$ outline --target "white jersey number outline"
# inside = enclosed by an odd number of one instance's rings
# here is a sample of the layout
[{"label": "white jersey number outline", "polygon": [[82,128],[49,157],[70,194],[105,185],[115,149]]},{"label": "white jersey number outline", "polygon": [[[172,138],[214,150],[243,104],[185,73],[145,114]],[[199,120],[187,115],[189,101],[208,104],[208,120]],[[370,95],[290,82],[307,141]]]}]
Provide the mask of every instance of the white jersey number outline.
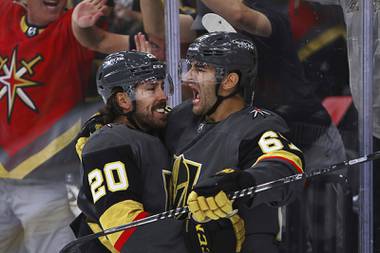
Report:
[{"label": "white jersey number outline", "polygon": [[102,171],[98,169],[92,170],[88,175],[88,181],[90,186],[94,204],[101,198],[106,195],[106,191],[104,183],[103,184],[105,178],[108,191],[113,192],[125,190],[129,187],[129,183],[124,163],[120,162],[121,161],[118,161],[105,164],[103,170],[105,177],[103,175]]}]

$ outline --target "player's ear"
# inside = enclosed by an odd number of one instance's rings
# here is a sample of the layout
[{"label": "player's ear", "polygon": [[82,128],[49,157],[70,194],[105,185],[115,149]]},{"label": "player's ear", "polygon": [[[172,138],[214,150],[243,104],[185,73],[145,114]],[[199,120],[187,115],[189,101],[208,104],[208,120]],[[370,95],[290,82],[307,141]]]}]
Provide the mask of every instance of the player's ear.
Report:
[{"label": "player's ear", "polygon": [[233,72],[231,72],[223,79],[222,84],[221,86],[223,90],[227,91],[231,92],[230,91],[236,87],[239,81],[239,75],[237,73]]},{"label": "player's ear", "polygon": [[120,108],[126,113],[132,110],[132,104],[130,99],[127,93],[125,92],[118,92],[115,97],[117,103]]}]

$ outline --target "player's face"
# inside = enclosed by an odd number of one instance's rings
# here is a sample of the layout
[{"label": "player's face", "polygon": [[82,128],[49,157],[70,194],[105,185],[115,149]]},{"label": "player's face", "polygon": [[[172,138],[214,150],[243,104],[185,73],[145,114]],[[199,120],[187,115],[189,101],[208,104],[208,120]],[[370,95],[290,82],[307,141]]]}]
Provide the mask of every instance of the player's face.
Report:
[{"label": "player's face", "polygon": [[215,88],[216,86],[215,67],[202,63],[196,62],[192,62],[190,67],[188,71],[181,76],[183,85],[188,86],[192,90],[193,96],[192,104],[193,106],[192,110],[195,115],[204,115],[210,110],[217,100]]},{"label": "player's face", "polygon": [[135,91],[136,107],[135,118],[138,124],[143,128],[152,129],[165,127],[167,120],[167,115],[165,111],[167,97],[164,91],[164,83],[161,79],[160,81],[151,81],[142,83],[137,86]]},{"label": "player's face", "polygon": [[45,26],[52,22],[58,19],[63,13],[66,6],[67,0],[27,0],[27,16],[28,22],[34,25]]}]

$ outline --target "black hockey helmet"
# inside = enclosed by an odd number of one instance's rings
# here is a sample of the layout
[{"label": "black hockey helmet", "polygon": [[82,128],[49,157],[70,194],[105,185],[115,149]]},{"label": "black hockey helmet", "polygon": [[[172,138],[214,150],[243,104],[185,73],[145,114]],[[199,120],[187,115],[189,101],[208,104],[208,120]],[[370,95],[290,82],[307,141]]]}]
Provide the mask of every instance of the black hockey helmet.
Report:
[{"label": "black hockey helmet", "polygon": [[212,33],[206,34],[198,38],[189,46],[186,57],[189,62],[194,61],[202,62],[216,67],[217,73],[216,79],[219,84],[226,75],[231,72],[237,72],[240,76],[240,81],[238,86],[238,90],[247,102],[251,102],[254,89],[253,85],[257,73],[258,57],[256,46],[249,38],[242,34],[230,32],[214,32]]},{"label": "black hockey helmet", "polygon": [[[148,81],[165,80],[167,79],[166,72],[166,66],[151,54],[137,51],[122,51],[113,53],[107,56],[98,70],[97,75],[97,89],[103,100],[106,103],[116,88],[122,88],[134,100],[134,91],[137,84],[141,82]],[[172,86],[171,82],[168,83]]]}]

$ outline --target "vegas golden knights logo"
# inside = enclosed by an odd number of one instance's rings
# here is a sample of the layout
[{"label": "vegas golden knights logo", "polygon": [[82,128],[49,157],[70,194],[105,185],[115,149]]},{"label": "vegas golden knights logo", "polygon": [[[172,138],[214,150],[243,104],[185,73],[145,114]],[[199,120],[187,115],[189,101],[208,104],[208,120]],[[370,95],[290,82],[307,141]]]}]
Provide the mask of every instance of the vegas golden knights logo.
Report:
[{"label": "vegas golden knights logo", "polygon": [[171,171],[163,169],[162,172],[162,176],[164,187],[166,201],[165,199],[165,210],[169,210],[170,209],[172,205],[170,195],[171,197],[171,178],[172,174]]},{"label": "vegas golden knights logo", "polygon": [[23,78],[28,75],[32,77],[35,73],[34,68],[39,62],[43,60],[42,56],[37,54],[34,58],[27,60],[22,60],[18,63],[17,58],[18,48],[14,47],[11,58],[4,58],[0,55],[0,101],[4,96],[7,101],[7,119],[9,124],[12,114],[16,98],[19,98],[27,107],[36,112],[39,111],[33,100],[30,98],[26,88],[40,85],[42,84]]},{"label": "vegas golden knights logo", "polygon": [[174,159],[172,175],[172,186],[173,191],[171,196],[172,202],[175,208],[178,207],[182,207],[186,205],[187,197],[191,191],[193,186],[197,183],[201,170],[202,165],[193,161],[186,159],[183,154],[179,156],[174,156]]}]

